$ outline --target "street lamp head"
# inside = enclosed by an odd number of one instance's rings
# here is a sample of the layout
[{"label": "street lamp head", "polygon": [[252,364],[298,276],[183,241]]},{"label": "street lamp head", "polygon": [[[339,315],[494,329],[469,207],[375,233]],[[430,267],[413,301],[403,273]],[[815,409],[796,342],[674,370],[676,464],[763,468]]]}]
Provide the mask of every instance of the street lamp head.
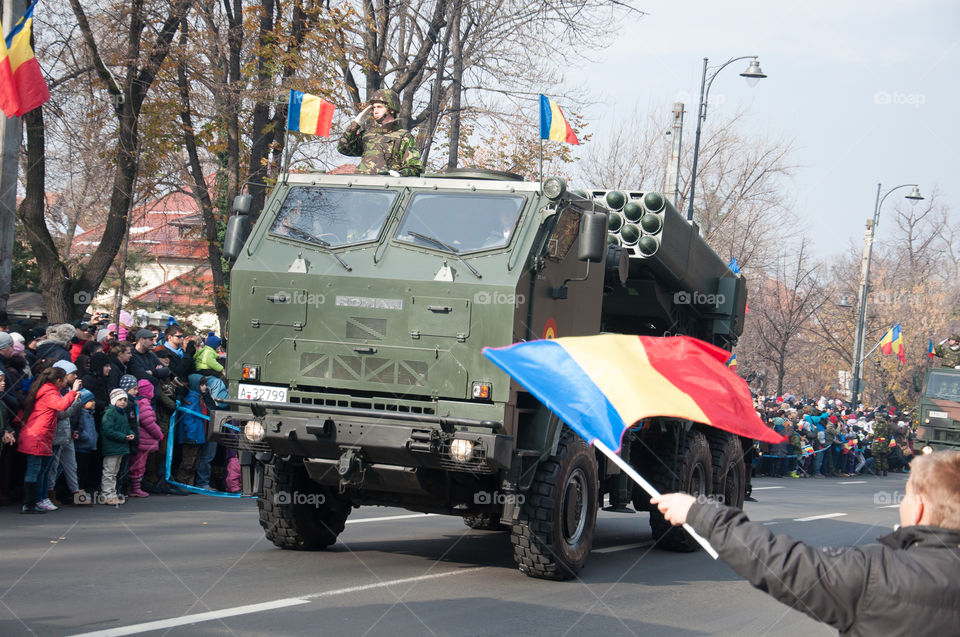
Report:
[{"label": "street lamp head", "polygon": [[746,78],[747,82],[750,87],[754,87],[760,79],[766,78],[767,76],[761,69],[758,61],[755,57],[749,64],[746,70],[740,74],[740,76]]},{"label": "street lamp head", "polygon": [[920,193],[918,186],[914,186],[912,190],[909,194],[904,197],[910,200],[915,203],[917,201],[923,200],[924,198]]}]

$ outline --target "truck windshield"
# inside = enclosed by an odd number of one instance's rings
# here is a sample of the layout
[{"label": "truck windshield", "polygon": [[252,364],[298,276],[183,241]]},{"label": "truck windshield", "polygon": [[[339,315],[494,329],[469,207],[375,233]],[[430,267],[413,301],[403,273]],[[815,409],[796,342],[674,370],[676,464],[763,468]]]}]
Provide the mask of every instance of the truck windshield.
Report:
[{"label": "truck windshield", "polygon": [[270,230],[271,234],[328,247],[333,247],[375,240],[379,235],[386,218],[398,195],[397,191],[305,187],[291,187]]},{"label": "truck windshield", "polygon": [[960,402],[960,373],[935,372],[931,372],[929,378],[925,396],[932,398],[936,398]]},{"label": "truck windshield", "polygon": [[501,248],[509,244],[525,201],[524,196],[465,193],[421,193],[414,194],[395,237],[400,241],[437,248],[436,244],[415,236],[411,232],[436,239],[453,248],[459,253]]}]

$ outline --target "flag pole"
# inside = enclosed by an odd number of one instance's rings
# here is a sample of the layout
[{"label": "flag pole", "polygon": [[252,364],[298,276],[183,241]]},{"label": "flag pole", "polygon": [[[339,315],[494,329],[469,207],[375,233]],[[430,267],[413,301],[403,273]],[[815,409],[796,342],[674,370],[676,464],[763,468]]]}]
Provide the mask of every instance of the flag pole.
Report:
[{"label": "flag pole", "polygon": [[539,158],[539,177],[541,191],[543,186],[543,139],[544,138],[540,137]]},{"label": "flag pole", "polygon": [[[594,439],[591,443],[612,461],[652,497],[656,497],[661,495],[658,490],[645,479],[632,467],[617,454],[609,448],[598,439]],[[688,524],[684,522],[683,527],[686,532],[701,545],[701,546],[715,561],[719,557],[717,552],[706,539],[701,536]]]}]

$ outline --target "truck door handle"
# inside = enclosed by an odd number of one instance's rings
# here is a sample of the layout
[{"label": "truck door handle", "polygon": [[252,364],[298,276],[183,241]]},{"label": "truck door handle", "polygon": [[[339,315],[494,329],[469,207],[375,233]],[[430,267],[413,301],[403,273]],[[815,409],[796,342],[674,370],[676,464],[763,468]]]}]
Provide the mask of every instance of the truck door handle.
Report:
[{"label": "truck door handle", "polygon": [[429,305],[427,308],[429,311],[437,313],[448,313],[452,312],[453,308],[451,306],[435,305]]},{"label": "truck door handle", "polygon": [[275,295],[267,295],[265,299],[272,303],[289,303],[292,298],[285,293],[280,293]]},{"label": "truck door handle", "polygon": [[373,354],[377,353],[377,348],[373,347],[356,347],[352,350],[359,354]]}]

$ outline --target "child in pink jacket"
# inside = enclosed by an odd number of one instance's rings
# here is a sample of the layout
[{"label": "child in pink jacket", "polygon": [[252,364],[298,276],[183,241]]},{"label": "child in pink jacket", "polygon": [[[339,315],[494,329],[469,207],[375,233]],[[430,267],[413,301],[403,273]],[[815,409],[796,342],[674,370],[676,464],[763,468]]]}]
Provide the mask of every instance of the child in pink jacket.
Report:
[{"label": "child in pink jacket", "polygon": [[142,379],[137,382],[139,391],[137,397],[139,412],[140,436],[138,449],[131,457],[129,474],[131,482],[130,491],[130,497],[147,497],[149,494],[141,489],[141,482],[144,474],[148,453],[158,450],[164,435],[157,423],[156,415],[151,402],[154,395],[153,385],[147,380]]}]

